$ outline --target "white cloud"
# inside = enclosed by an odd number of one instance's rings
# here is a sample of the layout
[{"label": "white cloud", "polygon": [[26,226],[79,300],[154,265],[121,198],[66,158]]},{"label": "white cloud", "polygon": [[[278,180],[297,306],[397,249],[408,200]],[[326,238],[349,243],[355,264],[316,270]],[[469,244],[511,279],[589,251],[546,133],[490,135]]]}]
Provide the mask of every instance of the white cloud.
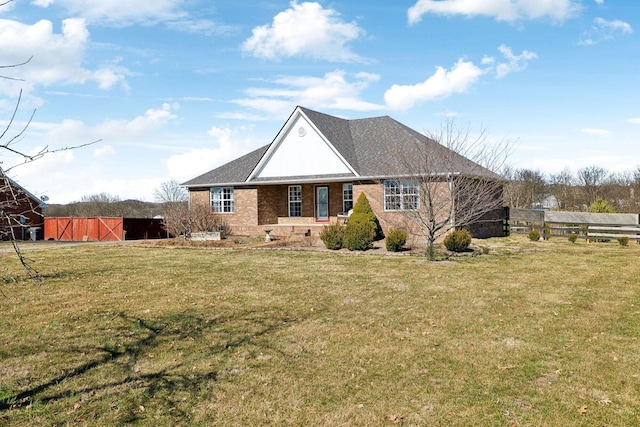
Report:
[{"label": "white cloud", "polygon": [[[32,163],[20,165],[11,170],[24,182],[31,191],[37,194],[47,194],[55,199],[50,203],[67,203],[79,199],[84,195],[106,192],[118,195],[123,198],[137,198],[143,200],[151,200],[152,192],[166,177],[158,159],[155,166],[151,163],[138,160],[134,170],[126,170],[126,160],[132,158],[145,159],[155,159],[159,151],[178,150],[175,145],[162,145],[162,141],[168,137],[161,131],[178,117],[173,113],[179,106],[165,104],[158,108],[151,108],[144,113],[129,120],[108,120],[95,126],[89,126],[79,120],[65,120],[59,123],[32,122],[29,128],[31,137],[21,145],[31,154],[36,153],[46,145],[52,150],[81,145],[102,138],[102,141],[88,147],[51,153]],[[3,166],[13,166],[23,161],[16,156],[5,156]],[[40,146],[26,148],[26,143],[35,139]],[[148,144],[148,140],[154,140],[155,146]],[[187,167],[187,172],[193,171]]]},{"label": "white cloud", "polygon": [[228,162],[248,152],[255,145],[251,139],[240,136],[245,129],[236,129],[217,127],[214,126],[206,133],[211,139],[210,147],[204,148],[197,148],[181,154],[171,156],[166,162],[170,177],[181,182],[188,180]]},{"label": "white cloud", "polygon": [[611,40],[621,35],[632,34],[633,32],[631,25],[626,22],[619,20],[613,20],[609,21],[599,17],[594,19],[594,24],[590,29],[584,32],[579,44],[586,45],[594,45],[603,41]]},{"label": "white cloud", "polygon": [[510,47],[502,45],[497,48],[504,56],[507,62],[498,62],[495,57],[484,56],[480,62],[485,68],[480,68],[471,62],[460,59],[449,71],[442,67],[436,67],[436,72],[425,81],[414,85],[399,85],[395,84],[385,92],[384,97],[387,107],[394,109],[408,109],[419,103],[441,98],[445,98],[454,94],[466,92],[482,75],[494,72],[497,78],[502,78],[510,73],[524,70],[527,66],[529,61],[538,57],[535,53],[525,50],[519,55],[515,55]]},{"label": "white cloud", "polygon": [[301,76],[283,76],[271,81],[274,86],[270,87],[254,87],[246,90],[247,98],[234,100],[235,104],[262,111],[275,118],[287,117],[295,105],[303,105],[310,108],[323,109],[340,109],[364,111],[370,111],[383,109],[381,105],[370,103],[362,100],[361,95],[371,84],[379,80],[380,75],[369,73],[358,73],[352,77],[342,70],[326,73],[323,77]]},{"label": "white cloud", "polygon": [[93,157],[96,158],[107,156],[114,155],[116,154],[116,150],[110,145],[99,145],[98,147],[93,150]]},{"label": "white cloud", "polygon": [[48,7],[53,4],[55,0],[33,0],[32,3],[33,5],[41,7]]},{"label": "white cloud", "polygon": [[178,118],[173,112],[178,107],[174,105],[165,104],[160,108],[147,110],[144,114],[129,120],[106,120],[94,126],[88,126],[82,121],[66,119],[59,123],[45,123],[35,122],[31,123],[29,128],[36,138],[41,136],[43,143],[54,149],[60,147],[76,146],[99,140],[104,141],[93,146],[94,157],[110,154],[115,154],[115,146],[120,143],[129,143],[137,140],[158,137],[162,128]]},{"label": "white cloud", "polygon": [[582,128],[584,129],[580,129],[580,132],[591,135],[603,137],[608,137],[613,135],[613,132],[608,130],[603,129],[589,128]]},{"label": "white cloud", "polygon": [[271,25],[265,25],[254,28],[252,36],[243,43],[242,47],[244,51],[257,57],[273,60],[285,57],[300,56],[335,62],[361,62],[364,60],[352,51],[346,44],[364,35],[364,31],[354,22],[349,23],[342,20],[338,12],[332,9],[324,9],[318,2],[306,2],[299,4],[294,0],[290,8],[276,15]]},{"label": "white cloud", "polygon": [[636,118],[631,118],[626,121],[633,124],[640,124],[640,117]]},{"label": "white cloud", "polygon": [[122,26],[137,23],[145,23],[168,20],[187,16],[186,12],[179,9],[184,0],[161,0],[133,2],[129,0],[37,0],[32,3],[41,7],[49,7],[55,4],[65,9],[71,14],[82,17],[93,23],[100,22]]},{"label": "white cloud", "polygon": [[581,8],[580,4],[571,0],[418,0],[416,4],[408,10],[408,18],[410,25],[420,22],[424,14],[448,15],[461,15],[472,17],[480,15],[492,17],[499,21],[515,22],[521,20],[532,20],[544,18],[550,18],[554,21],[561,22],[574,16]]},{"label": "white cloud", "polygon": [[105,140],[123,140],[134,138],[146,138],[154,135],[164,126],[178,117],[171,111],[178,107],[166,103],[159,109],[150,109],[146,111],[144,115],[137,117],[130,121],[124,120],[109,120],[102,123],[95,128],[94,133],[101,138]]},{"label": "white cloud", "polygon": [[496,73],[498,78],[504,77],[511,72],[524,70],[527,66],[529,60],[537,59],[538,57],[535,53],[525,50],[524,49],[520,55],[514,55],[511,49],[505,45],[502,45],[498,48],[508,62],[498,64],[496,67]]},{"label": "white cloud", "polygon": [[461,58],[449,71],[441,67],[437,67],[435,73],[424,82],[413,85],[394,85],[384,93],[384,98],[386,103],[389,108],[396,109],[408,109],[419,103],[435,99],[449,96],[455,93],[466,92],[479,78],[485,72],[476,66],[471,62],[463,61]]},{"label": "white cloud", "polygon": [[[62,21],[62,34],[54,34],[52,21],[42,20],[32,25],[23,24],[19,22],[10,20],[0,20],[0,49],[3,53],[3,62],[11,64],[22,63],[32,57],[28,63],[14,69],[7,69],[6,74],[15,71],[17,77],[26,80],[19,85],[28,93],[34,85],[51,85],[57,83],[70,83],[81,84],[91,81],[96,82],[101,89],[108,89],[118,84],[126,86],[124,71],[113,66],[105,66],[95,70],[86,69],[82,65],[85,49],[89,41],[89,32],[83,19],[75,18]],[[15,95],[15,82],[3,80],[0,84],[0,92]]]},{"label": "white cloud", "polygon": [[233,29],[229,26],[220,24],[213,21],[192,16],[185,8],[186,0],[165,0],[143,1],[117,0],[32,0],[33,5],[45,8],[58,6],[63,9],[69,14],[83,18],[93,25],[100,25],[116,27],[125,27],[139,24],[144,25],[155,25],[161,23],[174,30],[192,33],[216,34],[228,32]]}]

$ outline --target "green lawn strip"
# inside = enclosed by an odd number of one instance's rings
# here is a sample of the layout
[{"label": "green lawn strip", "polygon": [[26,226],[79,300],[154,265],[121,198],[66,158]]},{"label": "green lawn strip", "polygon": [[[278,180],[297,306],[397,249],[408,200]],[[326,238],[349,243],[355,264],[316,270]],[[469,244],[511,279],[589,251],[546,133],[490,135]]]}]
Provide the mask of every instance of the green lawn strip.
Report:
[{"label": "green lawn strip", "polygon": [[231,425],[383,425],[401,421],[411,425],[631,425],[639,420],[638,335],[640,328],[640,268],[636,262],[640,247],[609,244],[573,244],[556,240],[532,243],[512,238],[478,242],[489,247],[489,255],[433,263],[416,256],[384,256],[310,251],[185,248],[142,246],[81,246],[29,252],[45,279],[43,287],[31,285],[9,253],[0,254],[0,261],[19,282],[2,282],[0,347],[0,421],[16,425],[50,424]]}]

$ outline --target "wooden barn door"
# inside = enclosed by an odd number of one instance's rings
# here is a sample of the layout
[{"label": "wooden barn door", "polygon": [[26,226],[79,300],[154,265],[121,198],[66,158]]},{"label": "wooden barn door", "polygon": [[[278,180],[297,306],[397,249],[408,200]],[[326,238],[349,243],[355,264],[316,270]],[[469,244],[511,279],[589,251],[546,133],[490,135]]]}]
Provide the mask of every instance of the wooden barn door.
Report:
[{"label": "wooden barn door", "polygon": [[124,240],[123,218],[112,218],[100,217],[97,218],[98,222],[98,241],[120,241]]}]

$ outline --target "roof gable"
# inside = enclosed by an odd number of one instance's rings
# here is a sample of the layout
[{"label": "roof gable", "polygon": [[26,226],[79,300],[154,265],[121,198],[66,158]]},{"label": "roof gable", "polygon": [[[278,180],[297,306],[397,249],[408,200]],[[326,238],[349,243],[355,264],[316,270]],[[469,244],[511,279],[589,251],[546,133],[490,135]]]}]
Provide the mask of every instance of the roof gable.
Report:
[{"label": "roof gable", "polygon": [[267,150],[248,178],[249,181],[254,180],[307,176],[332,175],[354,174],[355,171],[339,150],[332,142],[341,140],[334,137],[335,131],[328,137],[323,131],[339,130],[345,127],[343,123],[339,123],[340,126],[333,127],[313,120],[305,114],[307,110],[297,108]]}]

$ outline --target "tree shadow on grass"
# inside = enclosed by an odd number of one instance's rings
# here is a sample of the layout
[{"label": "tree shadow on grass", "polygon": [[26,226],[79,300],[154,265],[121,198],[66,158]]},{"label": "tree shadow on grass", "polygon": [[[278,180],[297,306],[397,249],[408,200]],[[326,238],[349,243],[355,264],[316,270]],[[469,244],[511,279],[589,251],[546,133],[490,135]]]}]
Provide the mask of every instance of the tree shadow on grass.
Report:
[{"label": "tree shadow on grass", "polygon": [[[153,372],[139,373],[133,368],[137,360],[156,351],[166,351],[162,346],[172,345],[183,340],[196,340],[210,333],[217,333],[222,339],[206,347],[207,353],[198,356],[214,358],[226,351],[253,344],[262,337],[267,336],[285,327],[289,327],[295,321],[279,311],[273,313],[247,311],[237,312],[232,316],[208,318],[181,313],[171,315],[155,321],[129,316],[119,312],[115,318],[123,324],[121,332],[135,330],[135,336],[125,344],[110,344],[93,349],[99,351],[100,356],[65,371],[61,374],[42,383],[0,400],[0,412],[28,407],[34,402],[48,403],[82,394],[92,395],[102,391],[117,391],[122,385],[144,390],[140,398],[123,413],[118,421],[124,423],[133,422],[143,415],[135,409],[141,408],[145,401],[161,398],[164,407],[171,408],[173,418],[189,418],[188,414],[180,409],[180,402],[174,401],[172,397],[176,391],[197,395],[202,388],[218,380],[219,369],[191,371],[184,361],[177,360]],[[52,393],[53,389],[67,381],[80,378],[100,368],[119,364],[116,368],[122,370],[122,377],[112,381],[75,388],[59,393]]]}]

